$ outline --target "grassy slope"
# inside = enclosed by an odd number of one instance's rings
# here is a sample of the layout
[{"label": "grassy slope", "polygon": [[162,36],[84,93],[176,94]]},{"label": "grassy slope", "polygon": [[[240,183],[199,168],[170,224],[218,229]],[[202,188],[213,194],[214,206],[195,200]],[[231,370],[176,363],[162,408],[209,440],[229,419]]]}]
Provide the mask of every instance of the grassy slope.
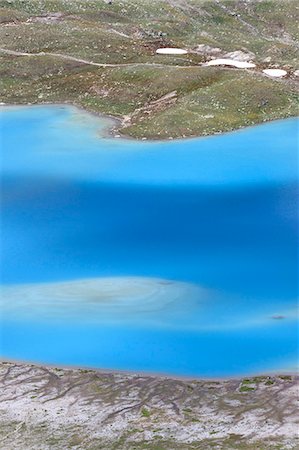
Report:
[{"label": "grassy slope", "polygon": [[[256,0],[246,3],[240,0],[214,1],[199,0],[177,1],[114,0],[113,5],[109,6],[102,0],[62,0],[42,1],[0,0],[2,25],[0,31],[1,46],[8,49],[25,52],[52,52],[61,53],[96,62],[113,64],[136,63],[157,63],[162,65],[156,66],[139,65],[101,68],[48,56],[31,57],[1,56],[0,73],[2,81],[0,102],[19,103],[50,101],[70,101],[94,111],[121,116],[135,113],[122,131],[126,134],[137,137],[164,138],[210,134],[272,119],[296,115],[298,111],[298,83],[295,78],[273,81],[259,74],[230,69],[198,67],[198,63],[204,60],[204,56],[194,53],[181,57],[162,57],[155,55],[155,49],[161,45],[180,46],[195,50],[198,44],[206,44],[228,51],[242,50],[254,52],[259,69],[276,64],[289,69],[297,69],[299,65],[296,17],[299,13],[299,8],[294,0]],[[36,21],[36,16],[57,12],[64,13],[60,20],[44,22]],[[173,101],[160,103],[152,107],[152,102],[173,91],[177,91]]]}]

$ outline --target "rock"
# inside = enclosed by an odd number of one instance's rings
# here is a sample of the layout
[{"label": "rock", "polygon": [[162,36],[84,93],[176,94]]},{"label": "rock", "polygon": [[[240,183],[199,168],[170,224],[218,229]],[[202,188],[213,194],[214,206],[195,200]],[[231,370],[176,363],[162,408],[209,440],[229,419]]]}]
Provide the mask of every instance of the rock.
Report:
[{"label": "rock", "polygon": [[224,54],[224,57],[229,59],[236,60],[244,62],[248,62],[253,60],[254,58],[255,60],[255,54],[251,52],[248,52],[246,53],[242,51],[232,51],[234,52],[229,52]]},{"label": "rock", "polygon": [[59,21],[63,20],[64,14],[60,12],[55,12],[57,13],[51,13],[44,15],[32,17],[29,20],[28,18],[28,22],[33,22],[49,24],[54,23],[61,22]]},{"label": "rock", "polygon": [[216,47],[215,48],[211,46],[203,44],[199,44],[194,51],[196,53],[204,54],[215,55],[219,54],[223,51],[220,48]]}]

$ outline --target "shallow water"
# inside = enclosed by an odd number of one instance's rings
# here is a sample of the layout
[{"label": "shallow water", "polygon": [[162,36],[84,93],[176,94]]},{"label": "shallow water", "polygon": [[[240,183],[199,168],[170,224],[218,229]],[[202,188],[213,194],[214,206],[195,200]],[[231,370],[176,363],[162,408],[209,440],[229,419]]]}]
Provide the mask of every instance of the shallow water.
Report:
[{"label": "shallow water", "polygon": [[215,137],[163,142],[142,142],[104,137],[110,119],[99,119],[69,106],[3,107],[1,116],[2,136],[2,267],[1,350],[4,358],[115,369],[151,371],[183,375],[216,377],[295,369],[298,346],[297,304],[298,184],[298,119],[286,119]]}]

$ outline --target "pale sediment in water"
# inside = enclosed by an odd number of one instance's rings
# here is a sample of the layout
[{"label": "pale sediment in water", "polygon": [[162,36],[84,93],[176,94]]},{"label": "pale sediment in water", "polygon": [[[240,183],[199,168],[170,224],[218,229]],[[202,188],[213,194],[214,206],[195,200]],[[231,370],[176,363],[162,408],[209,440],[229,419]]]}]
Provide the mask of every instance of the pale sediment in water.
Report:
[{"label": "pale sediment in water", "polygon": [[238,310],[226,313],[223,305],[239,301],[229,294],[225,295],[202,287],[197,284],[165,279],[132,276],[122,277],[115,276],[57,282],[1,286],[1,311],[6,320],[41,320],[70,323],[78,321],[87,323],[120,324],[132,323],[154,324],[160,327],[171,327],[188,330],[225,330],[229,331],[264,326],[271,326],[271,319],[283,319],[287,321],[292,321],[298,319],[298,311],[294,309],[287,309],[283,308],[278,312],[272,308],[254,312],[244,305],[240,305]]},{"label": "pale sediment in water", "polygon": [[295,118],[216,137],[184,141],[147,143],[100,138],[101,122],[70,107],[45,106],[7,109],[2,116],[4,140],[2,198],[4,202],[2,220],[4,304],[2,325],[3,355],[6,359],[25,360],[47,363],[184,375],[216,377],[266,372],[291,366],[297,353],[295,318],[292,314],[296,292],[294,279],[297,212],[294,186],[297,179],[296,163],[297,127]]},{"label": "pale sediment in water", "polygon": [[169,316],[173,313],[179,314],[190,309],[193,303],[208,296],[208,291],[193,284],[169,280],[141,277],[105,277],[101,278],[77,280],[72,281],[8,286],[2,287],[1,309],[6,318],[11,317],[15,319],[19,316],[23,318],[48,318],[68,321],[75,318],[92,322],[110,321],[114,322],[138,319],[165,319],[165,314]]}]

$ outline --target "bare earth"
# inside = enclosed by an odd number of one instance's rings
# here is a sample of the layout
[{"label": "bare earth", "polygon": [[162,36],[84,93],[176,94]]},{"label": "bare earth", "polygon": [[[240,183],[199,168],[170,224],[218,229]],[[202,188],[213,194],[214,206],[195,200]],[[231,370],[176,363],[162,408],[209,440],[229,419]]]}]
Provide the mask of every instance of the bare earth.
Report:
[{"label": "bare earth", "polygon": [[146,449],[165,450],[180,449],[299,449],[298,427],[299,377],[291,376],[264,376],[240,380],[204,381],[118,373],[105,373],[97,371],[77,369],[62,369],[3,362],[0,366],[0,448],[7,450],[18,449],[22,450],[67,449]]}]

